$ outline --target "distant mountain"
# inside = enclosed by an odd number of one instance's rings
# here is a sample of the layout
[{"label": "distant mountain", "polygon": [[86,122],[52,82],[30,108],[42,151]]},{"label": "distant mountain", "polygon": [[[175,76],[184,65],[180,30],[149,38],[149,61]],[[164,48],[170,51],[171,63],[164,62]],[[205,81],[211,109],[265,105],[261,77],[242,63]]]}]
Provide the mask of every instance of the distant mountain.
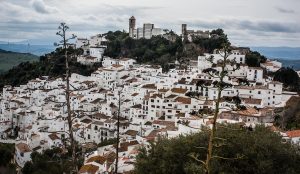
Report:
[{"label": "distant mountain", "polygon": [[55,50],[55,47],[52,45],[38,45],[20,44],[14,44],[16,43],[10,44],[12,43],[6,43],[0,42],[0,49],[5,50],[21,53],[30,53],[39,56],[43,55],[47,53],[49,53]]},{"label": "distant mountain", "polygon": [[27,53],[20,53],[9,51],[4,50],[0,49],[0,73],[7,71],[13,67],[18,65],[22,62],[25,62],[30,61],[28,62],[38,61],[39,59],[39,57],[35,55]]}]

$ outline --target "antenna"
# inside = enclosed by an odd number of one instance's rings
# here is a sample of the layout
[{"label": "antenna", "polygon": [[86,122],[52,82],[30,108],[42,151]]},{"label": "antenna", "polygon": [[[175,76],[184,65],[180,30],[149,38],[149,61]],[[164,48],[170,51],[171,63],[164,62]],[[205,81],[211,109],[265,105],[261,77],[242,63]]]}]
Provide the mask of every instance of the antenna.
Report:
[{"label": "antenna", "polygon": [[27,48],[27,53],[31,53],[29,51],[30,49],[30,45],[28,41]]}]

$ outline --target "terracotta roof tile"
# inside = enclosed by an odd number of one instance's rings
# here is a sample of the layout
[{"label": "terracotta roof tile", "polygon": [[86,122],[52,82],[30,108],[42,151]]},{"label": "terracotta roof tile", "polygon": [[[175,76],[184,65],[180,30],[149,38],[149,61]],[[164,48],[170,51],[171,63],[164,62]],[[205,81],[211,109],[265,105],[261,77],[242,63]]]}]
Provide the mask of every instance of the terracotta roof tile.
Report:
[{"label": "terracotta roof tile", "polygon": [[103,165],[105,163],[106,159],[105,157],[99,155],[97,156],[92,157],[87,160],[87,163],[95,162]]},{"label": "terracotta roof tile", "polygon": [[179,102],[185,104],[191,104],[191,98],[179,97],[174,100],[177,102]]},{"label": "terracotta roof tile", "polygon": [[187,89],[177,88],[173,88],[170,90],[174,93],[176,93],[185,94],[188,90]]},{"label": "terracotta roof tile", "polygon": [[20,150],[19,151],[24,153],[25,152],[31,152],[31,151],[28,145],[24,143],[18,143],[20,144],[16,144],[16,148]]},{"label": "terracotta roof tile", "polygon": [[291,131],[287,131],[286,134],[291,138],[300,137],[300,130],[295,130]]},{"label": "terracotta roof tile", "polygon": [[91,164],[86,165],[82,166],[79,172],[80,173],[97,174],[96,173],[99,169],[99,167]]}]

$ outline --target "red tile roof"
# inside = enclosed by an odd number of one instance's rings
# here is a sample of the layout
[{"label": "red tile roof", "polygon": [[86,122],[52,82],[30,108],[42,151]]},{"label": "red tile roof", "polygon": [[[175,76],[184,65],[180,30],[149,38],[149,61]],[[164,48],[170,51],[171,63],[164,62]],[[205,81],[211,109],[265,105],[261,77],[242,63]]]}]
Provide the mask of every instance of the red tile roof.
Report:
[{"label": "red tile roof", "polygon": [[175,101],[178,102],[185,104],[191,104],[191,98],[179,97],[178,98],[177,97]]},{"label": "red tile roof", "polygon": [[99,169],[99,167],[91,164],[86,165],[82,166],[79,172],[80,173],[97,174],[96,173]]},{"label": "red tile roof", "polygon": [[300,130],[295,130],[291,131],[287,131],[286,134],[291,138],[300,137]]},{"label": "red tile roof", "polygon": [[185,94],[188,90],[187,89],[177,88],[173,88],[170,90],[174,93],[176,93]]}]

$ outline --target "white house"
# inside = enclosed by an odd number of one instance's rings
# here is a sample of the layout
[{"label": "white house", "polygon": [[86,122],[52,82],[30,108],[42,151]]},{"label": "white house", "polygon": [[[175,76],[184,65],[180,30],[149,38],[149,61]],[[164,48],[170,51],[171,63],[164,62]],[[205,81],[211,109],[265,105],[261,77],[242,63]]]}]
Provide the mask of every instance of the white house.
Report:
[{"label": "white house", "polygon": [[29,147],[28,144],[24,143],[19,143],[15,145],[15,159],[18,165],[22,167],[24,166],[26,162],[31,160],[30,154],[31,156],[32,151]]},{"label": "white house", "polygon": [[278,61],[275,60],[271,61],[273,60],[268,60],[264,63],[261,63],[260,65],[261,67],[266,69],[267,71],[271,72],[275,72],[279,70],[282,66],[282,63]]},{"label": "white house", "polygon": [[296,144],[300,146],[300,130],[293,130],[291,131],[287,131],[286,134],[288,137],[292,142],[292,143]]}]

